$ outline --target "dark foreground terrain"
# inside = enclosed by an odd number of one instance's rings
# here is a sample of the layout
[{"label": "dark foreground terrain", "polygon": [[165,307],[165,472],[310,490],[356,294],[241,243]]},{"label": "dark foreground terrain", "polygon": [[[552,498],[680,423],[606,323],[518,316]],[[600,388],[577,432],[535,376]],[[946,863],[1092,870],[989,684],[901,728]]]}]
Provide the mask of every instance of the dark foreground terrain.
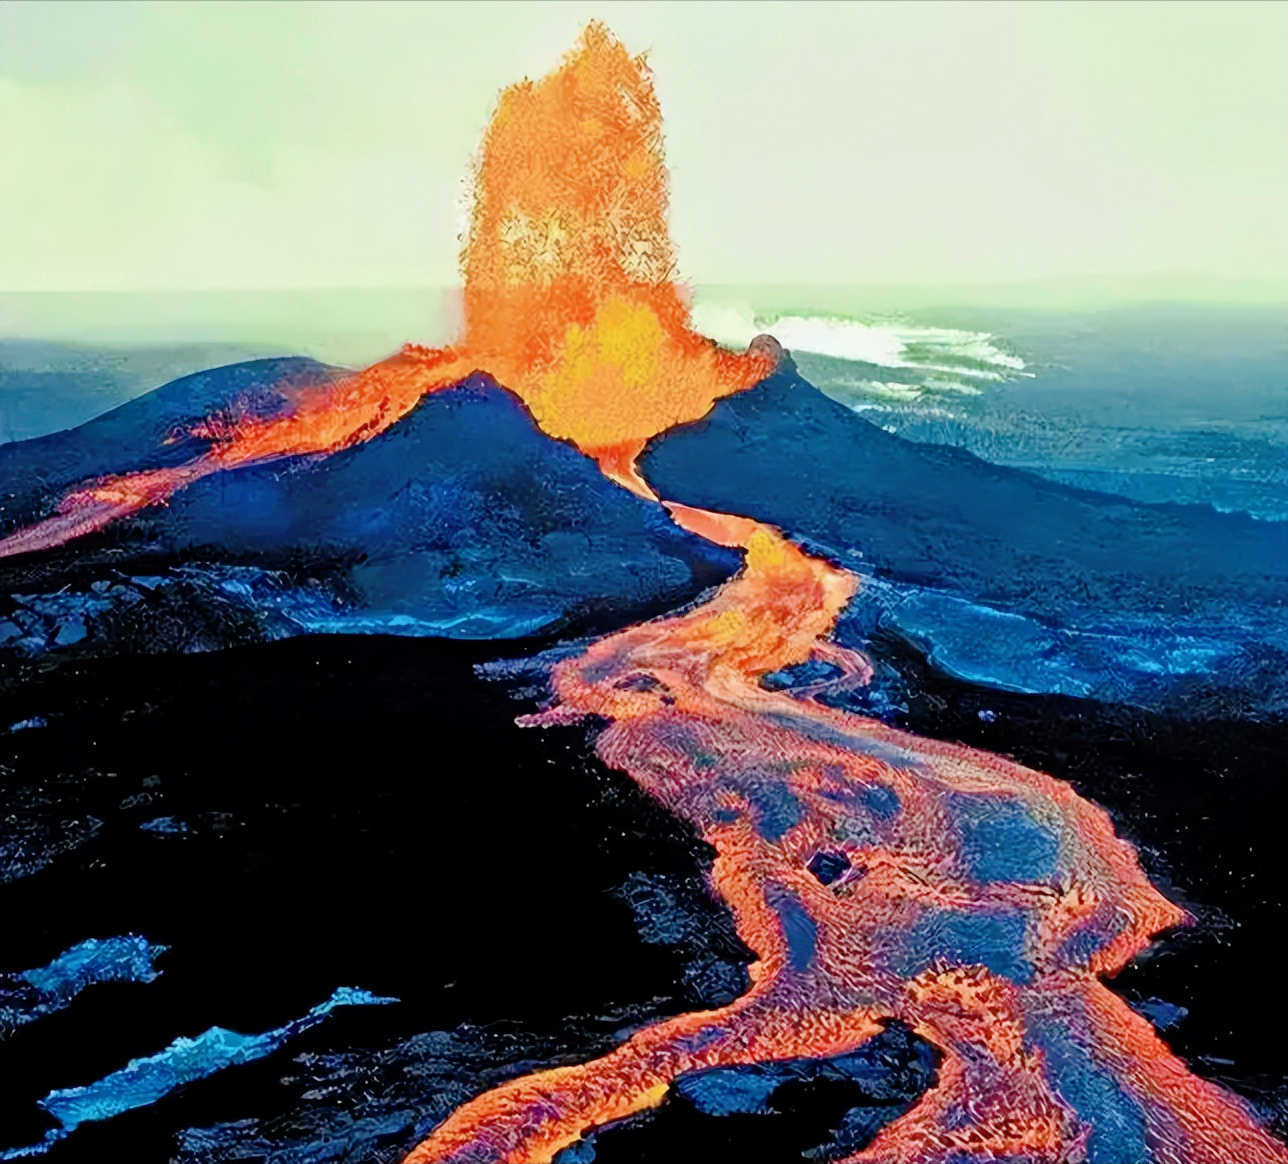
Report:
[{"label": "dark foreground terrain", "polygon": [[[519,729],[512,721],[542,698],[541,641],[494,644],[382,637],[313,636],[207,654],[32,663],[6,672],[0,712],[0,795],[5,823],[0,910],[6,920],[3,972],[42,968],[84,939],[134,934],[164,946],[155,980],[90,985],[62,1009],[0,1031],[0,1069],[8,1082],[0,1135],[10,1148],[38,1141],[55,1122],[37,1104],[51,1089],[81,1087],[214,1026],[251,1034],[282,1028],[347,985],[399,1002],[340,1008],[263,1059],[210,1072],[149,1106],[84,1123],[50,1151],[50,1160],[393,1161],[468,1097],[517,1073],[601,1054],[639,1026],[674,1012],[726,1003],[745,988],[749,954],[702,880],[712,851],[623,777],[594,759],[586,728]],[[1281,1069],[1285,1009],[1271,988],[1284,916],[1278,890],[1267,875],[1280,853],[1279,783],[1288,734],[1283,726],[1197,722],[1057,696],[1010,695],[949,680],[893,640],[881,647],[905,677],[892,719],[913,730],[1001,751],[1067,779],[1112,813],[1153,879],[1197,918],[1120,976],[1115,987],[1153,1019],[1196,1071],[1246,1094],[1285,1130]],[[937,1055],[911,1033],[893,1026],[849,1074],[806,1062],[772,1094],[769,1114],[712,1116],[699,1085],[683,1089],[656,1113],[598,1134],[595,1160],[795,1159],[817,1145],[856,1146],[933,1086]]]}]

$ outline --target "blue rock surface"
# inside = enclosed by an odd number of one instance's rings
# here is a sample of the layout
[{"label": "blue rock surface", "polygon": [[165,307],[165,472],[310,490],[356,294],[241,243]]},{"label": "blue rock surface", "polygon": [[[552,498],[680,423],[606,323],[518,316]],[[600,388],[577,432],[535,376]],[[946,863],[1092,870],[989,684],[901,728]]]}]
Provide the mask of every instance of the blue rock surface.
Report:
[{"label": "blue rock surface", "polygon": [[126,935],[100,939],[92,938],[81,941],[55,958],[46,966],[13,975],[0,975],[0,1041],[19,1027],[66,1008],[86,988],[109,982],[150,983],[159,976],[153,962],[167,949],[137,935]]}]

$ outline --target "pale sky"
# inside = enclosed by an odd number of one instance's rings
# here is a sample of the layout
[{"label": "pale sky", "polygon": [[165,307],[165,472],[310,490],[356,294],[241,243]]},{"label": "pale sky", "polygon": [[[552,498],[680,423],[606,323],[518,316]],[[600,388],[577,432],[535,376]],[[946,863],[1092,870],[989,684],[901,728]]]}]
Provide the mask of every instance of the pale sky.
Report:
[{"label": "pale sky", "polygon": [[552,68],[588,18],[603,18],[633,51],[649,50],[666,121],[673,224],[684,276],[698,283],[978,283],[1088,275],[1180,274],[1280,281],[1288,269],[1288,2],[1259,1],[801,3],[485,3],[343,2],[91,3],[7,0],[0,7],[0,291],[438,286],[456,281],[461,179],[502,85]]}]

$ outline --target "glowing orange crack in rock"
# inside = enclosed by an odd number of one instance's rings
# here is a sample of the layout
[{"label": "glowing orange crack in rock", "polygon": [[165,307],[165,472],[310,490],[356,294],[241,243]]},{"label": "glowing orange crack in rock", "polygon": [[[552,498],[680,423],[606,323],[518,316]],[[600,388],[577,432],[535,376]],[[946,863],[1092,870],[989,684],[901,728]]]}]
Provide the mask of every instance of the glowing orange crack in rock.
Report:
[{"label": "glowing orange crack in rock", "polygon": [[129,473],[86,482],[64,495],[52,516],[0,538],[0,557],[48,549],[101,528],[150,505],[165,503],[175,492],[217,472],[297,456],[329,454],[373,437],[410,412],[426,393],[462,380],[474,367],[452,350],[431,353],[404,352],[363,371],[331,382],[288,391],[292,410],[281,416],[240,420],[213,416],[194,426],[188,435],[211,439],[210,449],[192,461],[176,467]]},{"label": "glowing orange crack in rock", "polygon": [[[674,517],[705,537],[746,545],[746,569],[698,610],[611,635],[553,671],[558,707],[520,722],[538,725],[594,715],[611,722],[596,742],[599,755],[693,825],[717,851],[711,885],[732,909],[740,936],[756,954],[750,992],[730,1006],[658,1023],[591,1064],[539,1073],[501,1086],[460,1107],[406,1161],[546,1161],[591,1130],[659,1104],[677,1075],[702,1068],[851,1052],[880,1031],[882,1019],[900,1019],[944,1051],[938,1082],[911,1111],[887,1126],[853,1161],[916,1164],[965,1159],[1067,1162],[1079,1158],[1095,1128],[1062,1100],[1030,1033],[1044,1023],[1070,1028],[1139,1111],[1152,1161],[1173,1163],[1288,1160],[1288,1150],[1262,1130],[1240,1100],[1190,1074],[1141,1018],[1100,982],[1185,915],[1153,889],[1106,815],[1058,780],[970,748],[920,739],[875,722],[760,688],[759,676],[805,660],[820,649],[856,584],[853,576],[807,556],[772,531],[748,520],[672,505]],[[1013,798],[1061,839],[1059,872],[1038,882],[976,881],[962,864],[947,805],[954,795]],[[977,916],[1004,911],[1023,915],[1027,981],[941,957],[908,975],[897,971],[901,942],[935,909]],[[768,780],[785,789],[800,807],[796,822],[779,836],[765,834],[748,791]],[[857,874],[826,887],[808,872],[808,860],[824,846],[843,849]],[[877,788],[900,807],[892,819],[856,828],[850,805]],[[815,937],[806,957],[794,948],[785,917],[805,915]],[[1094,949],[1071,956],[1068,939],[1092,934]]]}]

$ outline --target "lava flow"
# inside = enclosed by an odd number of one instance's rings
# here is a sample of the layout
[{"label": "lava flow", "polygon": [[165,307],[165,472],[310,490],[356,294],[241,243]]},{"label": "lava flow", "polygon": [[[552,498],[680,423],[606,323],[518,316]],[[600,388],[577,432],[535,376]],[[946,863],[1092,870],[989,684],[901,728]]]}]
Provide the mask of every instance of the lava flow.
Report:
[{"label": "lava flow", "polygon": [[[459,1109],[407,1158],[407,1162],[547,1161],[591,1131],[659,1104],[678,1075],[706,1068],[838,1055],[855,1050],[892,1020],[902,1021],[943,1050],[937,1086],[849,1160],[912,1164],[973,1160],[1048,1162],[1141,1160],[1164,1164],[1288,1161],[1288,1149],[1269,1136],[1239,1099],[1192,1075],[1143,1020],[1101,982],[1185,915],[1152,887],[1104,812],[1079,798],[1067,784],[987,753],[918,738],[872,721],[760,687],[759,677],[818,655],[842,666],[848,681],[866,681],[866,664],[825,639],[856,586],[853,576],[805,554],[771,530],[744,519],[674,506],[676,519],[701,534],[746,547],[745,570],[701,608],[609,636],[553,670],[554,706],[523,721],[532,726],[596,717],[610,722],[597,741],[598,754],[695,827],[717,851],[711,886],[731,906],[740,936],[756,954],[750,992],[723,1009],[686,1015],[646,1028],[601,1060],[526,1076],[486,1093]],[[839,878],[818,876],[820,853]]]},{"label": "lava flow", "polygon": [[[850,1159],[925,1164],[962,1160],[1216,1162],[1288,1161],[1288,1152],[1237,1098],[1190,1074],[1148,1025],[1101,982],[1185,916],[1152,887],[1107,816],[1060,781],[978,750],[923,740],[809,699],[763,689],[761,677],[817,656],[838,666],[849,685],[868,681],[867,661],[828,640],[858,581],[751,520],[670,504],[673,519],[696,534],[745,550],[745,569],[698,609],[611,635],[553,669],[554,703],[528,724],[599,720],[598,754],[691,824],[717,851],[711,885],[733,910],[740,936],[755,954],[750,992],[729,1006],[652,1025],[600,1060],[515,1079],[460,1107],[407,1160],[545,1162],[592,1130],[661,1103],[676,1077],[695,1069],[844,1054],[899,1020],[943,1051],[936,1086]],[[404,417],[426,393],[482,368],[521,397],[548,435],[573,441],[617,481],[651,497],[633,464],[644,441],[762,378],[774,364],[771,341],[732,356],[690,330],[668,235],[658,107],[645,65],[596,24],[551,76],[503,92],[480,154],[470,235],[464,255],[466,331],[459,345],[435,352],[413,346],[361,373],[298,393],[286,414],[270,419],[209,418],[194,430],[210,447],[188,465],[89,482],[65,496],[51,517],[0,540],[0,556],[57,545],[143,507],[210,473],[293,455],[323,455],[369,438]]]},{"label": "lava flow", "polygon": [[620,484],[651,497],[634,471],[634,459],[650,436],[703,415],[717,398],[750,387],[772,370],[772,358],[760,351],[731,354],[691,329],[668,231],[668,186],[662,153],[661,114],[645,61],[632,56],[602,25],[592,23],[561,66],[540,82],[523,82],[502,92],[477,162],[470,232],[463,256],[465,335],[445,350],[408,345],[389,359],[331,384],[298,390],[284,414],[266,419],[208,418],[189,434],[210,440],[208,451],[185,465],[83,482],[58,501],[53,513],[0,539],[0,556],[43,550],[97,530],[215,472],[292,456],[328,454],[368,439],[405,417],[426,393],[457,383],[476,370],[486,371],[521,397],[542,429],[587,451]]}]

